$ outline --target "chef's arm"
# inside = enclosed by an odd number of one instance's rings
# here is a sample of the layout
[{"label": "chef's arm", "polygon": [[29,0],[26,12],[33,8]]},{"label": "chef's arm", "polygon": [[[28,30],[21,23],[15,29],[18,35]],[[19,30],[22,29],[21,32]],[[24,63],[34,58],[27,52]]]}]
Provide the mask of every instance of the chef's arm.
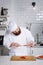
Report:
[{"label": "chef's arm", "polygon": [[34,47],[35,43],[36,42],[31,41],[27,44],[29,45],[27,46]]},{"label": "chef's arm", "polygon": [[27,46],[34,47],[34,44],[36,44],[32,41],[30,41],[27,45]]},{"label": "chef's arm", "polygon": [[27,39],[26,46],[34,47],[35,43],[34,40],[34,36],[33,38],[31,34]]},{"label": "chef's arm", "polygon": [[8,48],[9,49],[14,46],[16,47],[21,46],[17,43],[12,42],[9,40],[9,36],[5,36],[4,38],[3,45],[4,46]]},{"label": "chef's arm", "polygon": [[10,44],[10,47],[14,47],[12,46],[18,47],[21,45],[17,43],[15,43],[14,42]]},{"label": "chef's arm", "polygon": [[26,39],[27,41],[27,46],[34,47],[35,44],[34,39],[34,38],[31,32],[29,30],[28,35]]},{"label": "chef's arm", "polygon": [[4,45],[6,48],[10,49],[12,47],[18,47],[21,46],[17,43],[11,42],[13,43],[9,42],[11,43],[6,42]]},{"label": "chef's arm", "polygon": [[33,41],[29,41],[31,42],[25,44],[24,46],[27,46],[34,47],[34,45],[35,45]]}]

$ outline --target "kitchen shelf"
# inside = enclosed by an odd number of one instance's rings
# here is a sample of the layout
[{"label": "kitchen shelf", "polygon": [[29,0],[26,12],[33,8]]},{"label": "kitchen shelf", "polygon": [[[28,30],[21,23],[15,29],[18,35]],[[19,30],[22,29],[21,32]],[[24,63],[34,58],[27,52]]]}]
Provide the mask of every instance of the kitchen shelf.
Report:
[{"label": "kitchen shelf", "polygon": [[5,18],[10,16],[3,15],[2,17],[0,14],[0,18]]}]

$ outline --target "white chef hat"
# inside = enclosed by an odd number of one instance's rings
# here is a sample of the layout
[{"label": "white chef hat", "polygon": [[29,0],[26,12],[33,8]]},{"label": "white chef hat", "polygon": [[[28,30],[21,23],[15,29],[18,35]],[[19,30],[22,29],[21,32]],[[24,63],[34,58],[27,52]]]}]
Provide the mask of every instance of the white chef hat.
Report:
[{"label": "white chef hat", "polygon": [[8,25],[9,28],[10,33],[11,32],[15,31],[18,27],[16,23],[15,22],[11,20],[11,22],[9,22],[9,27]]}]

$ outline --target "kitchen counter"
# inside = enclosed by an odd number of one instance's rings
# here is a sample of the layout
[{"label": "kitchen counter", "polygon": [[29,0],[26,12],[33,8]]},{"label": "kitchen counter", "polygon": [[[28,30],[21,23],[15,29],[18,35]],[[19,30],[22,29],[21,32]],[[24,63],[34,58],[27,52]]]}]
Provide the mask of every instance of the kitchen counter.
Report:
[{"label": "kitchen counter", "polygon": [[5,47],[1,45],[0,46],[0,55],[8,55],[9,50]]},{"label": "kitchen counter", "polygon": [[8,56],[0,56],[0,65],[43,65],[43,60],[36,59],[36,61],[10,61],[10,58],[12,57]]},{"label": "kitchen counter", "polygon": [[[32,49],[31,47],[32,53],[32,55],[37,56],[37,55],[41,55],[42,54],[43,56],[43,51],[42,53],[43,49],[43,46],[36,45],[36,47],[35,45]],[[0,55],[4,56],[3,55],[5,56],[8,55],[9,51],[8,49],[3,46],[0,46]],[[30,48],[28,48],[28,52],[29,51]],[[30,53],[28,53],[28,54],[29,54]]]},{"label": "kitchen counter", "polygon": [[43,46],[36,45],[36,46],[33,47],[35,48],[43,48]]}]

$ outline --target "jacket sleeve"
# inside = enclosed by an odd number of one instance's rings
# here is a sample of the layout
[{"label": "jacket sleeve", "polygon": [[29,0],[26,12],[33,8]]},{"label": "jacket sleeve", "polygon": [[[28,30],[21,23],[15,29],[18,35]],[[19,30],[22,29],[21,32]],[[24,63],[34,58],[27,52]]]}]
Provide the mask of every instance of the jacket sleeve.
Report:
[{"label": "jacket sleeve", "polygon": [[11,43],[9,39],[9,36],[4,36],[4,40],[3,45],[9,49],[11,48],[9,47]]},{"label": "jacket sleeve", "polygon": [[[31,32],[27,30],[27,43],[31,42],[32,40],[34,42],[34,37],[33,37]],[[36,43],[34,43],[34,44],[35,44]]]}]

